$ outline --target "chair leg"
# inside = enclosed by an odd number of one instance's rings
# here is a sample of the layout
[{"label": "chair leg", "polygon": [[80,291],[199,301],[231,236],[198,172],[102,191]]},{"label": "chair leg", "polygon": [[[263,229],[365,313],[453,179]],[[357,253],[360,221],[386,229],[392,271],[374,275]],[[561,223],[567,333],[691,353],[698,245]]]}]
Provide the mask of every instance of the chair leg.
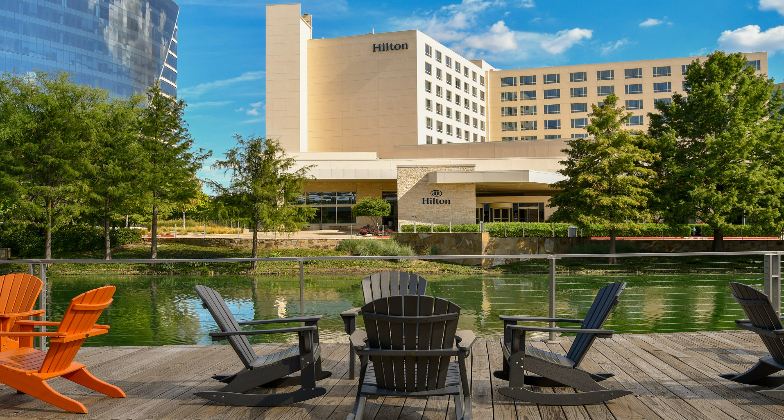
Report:
[{"label": "chair leg", "polygon": [[70,398],[64,396],[53,389],[43,380],[35,377],[21,374],[10,374],[4,371],[3,383],[16,389],[21,392],[69,412],[86,414],[88,412],[85,406],[79,402]]},{"label": "chair leg", "polygon": [[367,397],[366,395],[358,395],[355,401],[355,405],[353,410],[346,418],[346,420],[362,420],[364,413]]},{"label": "chair leg", "polygon": [[355,364],[356,352],[353,346],[351,345],[350,344],[349,363],[349,379],[352,380],[355,378]]},{"label": "chair leg", "polygon": [[760,359],[754,366],[744,373],[738,374],[722,374],[721,377],[735,382],[747,384],[754,384],[772,374],[781,370],[781,368],[772,365],[768,363],[763,359]]},{"label": "chair leg", "polygon": [[89,372],[86,368],[83,368],[62,376],[62,377],[83,386],[111,397],[120,398],[127,397],[123,390],[118,387],[98,379]]},{"label": "chair leg", "polygon": [[457,420],[464,420],[463,403],[464,398],[463,394],[462,387],[459,387],[459,395],[454,395],[455,407],[455,414]]}]

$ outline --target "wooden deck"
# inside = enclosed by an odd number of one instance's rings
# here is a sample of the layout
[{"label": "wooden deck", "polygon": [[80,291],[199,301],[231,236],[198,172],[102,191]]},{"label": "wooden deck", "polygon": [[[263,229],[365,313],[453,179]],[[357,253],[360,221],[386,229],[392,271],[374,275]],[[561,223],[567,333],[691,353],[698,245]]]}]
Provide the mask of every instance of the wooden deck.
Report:
[{"label": "wooden deck", "polygon": [[[474,347],[473,382],[473,413],[475,419],[668,419],[767,419],[784,417],[784,406],[755,393],[755,387],[738,384],[719,378],[717,374],[744,371],[766,352],[756,335],[743,331],[637,335],[623,334],[596,342],[583,363],[586,369],[615,373],[615,377],[603,382],[607,387],[631,389],[635,394],[599,405],[570,407],[538,406],[511,400],[499,394],[496,389],[505,383],[495,379],[491,372],[500,368],[501,352],[497,340],[478,340]],[[0,418],[147,419],[342,419],[352,410],[357,381],[348,380],[347,344],[325,344],[323,352],[325,369],[333,371],[333,376],[318,383],[328,389],[326,396],[291,406],[272,408],[229,407],[208,402],[192,395],[196,391],[216,389],[219,385],[209,377],[218,373],[232,373],[240,368],[239,360],[228,346],[103,347],[83,348],[77,357],[97,376],[121,387],[129,396],[124,399],[108,398],[60,378],[49,381],[53,388],[84,403],[90,412],[86,415],[69,414],[0,384]],[[365,419],[449,419],[455,417],[451,401],[445,397],[427,399],[381,398],[369,401]],[[571,339],[565,338],[556,343],[533,342],[537,346],[563,352]],[[256,350],[260,354],[277,349],[276,345],[259,345]],[[561,389],[548,389],[547,392],[566,392]]]}]

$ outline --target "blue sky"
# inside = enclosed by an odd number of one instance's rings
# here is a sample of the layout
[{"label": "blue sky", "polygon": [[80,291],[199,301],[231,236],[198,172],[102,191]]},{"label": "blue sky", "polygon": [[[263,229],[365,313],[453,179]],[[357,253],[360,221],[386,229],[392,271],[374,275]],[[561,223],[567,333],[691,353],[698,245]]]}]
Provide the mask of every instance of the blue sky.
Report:
[{"label": "blue sky", "polygon": [[[784,0],[729,0],[643,1],[513,0],[393,1],[317,0],[302,2],[302,12],[313,15],[313,38],[328,38],[378,32],[417,29],[469,58],[483,58],[496,68],[508,69],[704,55],[718,49],[733,52],[768,51],[769,74],[778,84],[784,77]],[[207,167],[235,144],[233,135],[265,135],[265,4],[280,3],[255,0],[176,0],[180,6],[178,41],[178,95],[189,104],[185,116],[197,146],[215,152],[199,175],[218,180],[223,177]]]}]

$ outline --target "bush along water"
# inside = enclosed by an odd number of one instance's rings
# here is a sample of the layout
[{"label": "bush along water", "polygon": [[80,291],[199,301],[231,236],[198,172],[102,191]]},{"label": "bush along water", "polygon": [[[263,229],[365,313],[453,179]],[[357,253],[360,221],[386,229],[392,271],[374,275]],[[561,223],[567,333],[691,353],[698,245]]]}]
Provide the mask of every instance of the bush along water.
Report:
[{"label": "bush along water", "polygon": [[[1,224],[0,229],[0,247],[10,248],[12,256],[26,258],[38,258],[44,255],[45,232],[42,228],[32,224]],[[55,228],[52,233],[52,249],[54,254],[73,252],[101,250],[104,246],[104,236],[103,228],[83,225],[69,225]],[[142,242],[141,232],[137,230],[123,228],[110,230],[110,238],[112,247]]]}]

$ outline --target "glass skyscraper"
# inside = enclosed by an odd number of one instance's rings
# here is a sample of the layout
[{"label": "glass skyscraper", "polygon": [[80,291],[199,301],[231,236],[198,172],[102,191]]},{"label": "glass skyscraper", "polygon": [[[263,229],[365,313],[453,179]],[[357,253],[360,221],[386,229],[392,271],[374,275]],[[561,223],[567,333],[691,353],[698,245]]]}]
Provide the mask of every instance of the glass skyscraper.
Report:
[{"label": "glass skyscraper", "polygon": [[179,7],[173,0],[0,0],[0,72],[23,74],[37,70],[53,74],[62,70],[71,73],[73,82],[102,88],[121,96],[144,92],[155,80],[160,80],[162,91],[174,97],[177,89],[177,23]]}]

